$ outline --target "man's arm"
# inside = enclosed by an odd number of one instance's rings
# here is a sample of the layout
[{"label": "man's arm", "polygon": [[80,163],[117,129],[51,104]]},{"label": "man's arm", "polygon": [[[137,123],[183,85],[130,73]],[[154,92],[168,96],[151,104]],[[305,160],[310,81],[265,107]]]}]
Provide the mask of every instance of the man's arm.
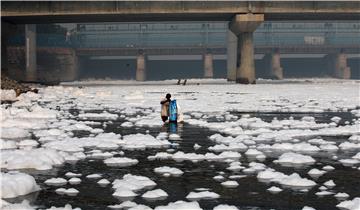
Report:
[{"label": "man's arm", "polygon": [[164,104],[169,101],[167,99],[163,99],[160,103],[160,104]]}]

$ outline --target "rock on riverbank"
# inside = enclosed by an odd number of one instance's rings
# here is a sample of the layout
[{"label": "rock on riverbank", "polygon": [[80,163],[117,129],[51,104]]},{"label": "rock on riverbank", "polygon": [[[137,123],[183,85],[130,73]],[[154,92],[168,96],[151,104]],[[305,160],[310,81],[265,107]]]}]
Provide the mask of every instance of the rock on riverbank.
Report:
[{"label": "rock on riverbank", "polygon": [[[14,90],[16,95],[16,97],[23,93],[30,91],[37,93],[39,91],[26,85],[18,83],[18,82],[12,79],[11,79],[4,74],[2,72],[1,77],[1,89],[4,90]],[[5,100],[9,100],[5,97],[6,98],[3,98],[3,94],[2,94],[1,101]],[[4,92],[4,93],[9,91],[1,91]]]}]

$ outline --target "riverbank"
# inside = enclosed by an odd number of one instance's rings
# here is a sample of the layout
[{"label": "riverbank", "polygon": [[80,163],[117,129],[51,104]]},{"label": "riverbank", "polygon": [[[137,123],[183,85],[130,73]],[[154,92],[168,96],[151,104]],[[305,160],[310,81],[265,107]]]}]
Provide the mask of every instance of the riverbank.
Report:
[{"label": "riverbank", "polygon": [[[29,91],[36,93],[38,92],[38,89],[30,87],[29,85],[22,84],[10,78],[3,73],[1,73],[1,89],[4,90],[14,90],[16,95],[16,97],[23,93],[25,93]],[[1,100],[3,100],[2,98]]]}]

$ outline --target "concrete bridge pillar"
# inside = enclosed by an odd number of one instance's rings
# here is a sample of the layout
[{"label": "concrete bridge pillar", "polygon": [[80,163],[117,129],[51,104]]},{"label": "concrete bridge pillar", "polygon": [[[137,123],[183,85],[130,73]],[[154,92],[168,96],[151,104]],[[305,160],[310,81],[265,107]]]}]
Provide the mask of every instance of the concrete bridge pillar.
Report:
[{"label": "concrete bridge pillar", "polygon": [[230,30],[236,34],[238,38],[238,55],[237,62],[236,79],[236,83],[248,84],[252,84],[256,83],[255,72],[254,56],[253,33],[256,29],[264,20],[264,14],[255,14],[249,13],[247,14],[239,14],[234,17],[230,24]]},{"label": "concrete bridge pillar", "polygon": [[275,50],[271,55],[271,74],[273,78],[281,80],[282,78],[283,80],[283,68],[281,66],[280,58],[280,54],[279,50]]},{"label": "concrete bridge pillar", "polygon": [[327,60],[328,67],[333,73],[334,77],[342,79],[350,79],[351,75],[351,71],[350,67],[347,66],[347,55],[343,52],[339,52],[341,53],[330,54],[325,57]]},{"label": "concrete bridge pillar", "polygon": [[30,82],[32,81],[36,81],[37,77],[37,60],[36,51],[37,53],[36,44],[36,25],[34,24],[26,24],[25,27],[25,51],[26,67],[25,80]]},{"label": "concrete bridge pillar", "polygon": [[213,55],[210,53],[206,53],[204,56],[204,78],[213,78]]},{"label": "concrete bridge pillar", "polygon": [[9,36],[9,23],[7,23],[3,21],[1,21],[1,71],[7,71],[8,66],[7,65],[8,61],[7,50],[7,40]]},{"label": "concrete bridge pillar", "polygon": [[345,53],[341,52],[341,53],[336,54],[335,61],[335,70],[334,68],[335,77],[343,79],[350,79],[351,75],[351,72],[350,67],[347,66],[347,56]]},{"label": "concrete bridge pillar", "polygon": [[230,81],[235,81],[236,79],[237,58],[237,41],[238,43],[237,36],[230,30],[228,30],[227,35],[227,80]]},{"label": "concrete bridge pillar", "polygon": [[136,74],[136,81],[145,81],[146,77],[146,60],[145,55],[141,54],[140,53],[137,57],[137,61]]},{"label": "concrete bridge pillar", "polygon": [[[70,48],[64,49],[65,52],[61,53],[61,55],[59,51],[63,51],[58,49],[59,54],[55,56],[59,63],[60,72],[59,70],[60,75],[58,76],[60,81],[73,81],[79,78],[79,69],[80,71],[79,59],[76,53],[76,51]],[[51,69],[51,65],[47,68]]]},{"label": "concrete bridge pillar", "polygon": [[253,32],[243,32],[240,37],[239,40],[240,41],[238,50],[240,50],[240,58],[237,58],[240,60],[240,64],[237,68],[236,77],[236,83],[249,84],[254,84],[256,83],[255,72],[254,53],[253,38]]}]

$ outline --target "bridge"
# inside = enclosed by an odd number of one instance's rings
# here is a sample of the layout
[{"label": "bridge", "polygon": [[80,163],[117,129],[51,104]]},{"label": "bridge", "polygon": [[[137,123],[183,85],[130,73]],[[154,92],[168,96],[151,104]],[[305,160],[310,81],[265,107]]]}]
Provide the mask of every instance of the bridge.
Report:
[{"label": "bridge", "polygon": [[[28,80],[36,80],[36,53],[32,53],[36,50],[36,27],[32,24],[55,22],[99,22],[124,21],[128,22],[145,21],[228,21],[227,38],[228,79],[241,83],[255,83],[254,52],[254,37],[253,33],[264,20],[278,21],[315,20],[358,20],[360,16],[360,9],[358,1],[276,1],[269,2],[261,1],[220,1],[204,1],[192,2],[184,1],[172,2],[168,1],[160,2],[114,1],[112,2],[3,2],[1,6],[2,10],[2,21],[12,24],[25,24],[26,50],[26,71]],[[339,78],[347,78],[350,70],[346,63],[346,54],[342,51],[334,55],[334,70]],[[275,75],[281,79],[281,71],[279,53],[276,49],[272,54],[271,65]],[[139,75],[144,75],[144,56],[139,54],[138,65],[143,66],[139,70]],[[308,42],[323,42],[317,37],[309,37]],[[211,76],[211,68],[209,65],[205,71],[204,76]],[[204,58],[209,60],[213,57],[207,53]],[[145,76],[138,76],[139,81]],[[210,62],[204,61],[205,64]]]},{"label": "bridge", "polygon": [[359,5],[359,1],[104,1],[98,2],[92,1],[70,2],[72,1],[56,2],[41,1],[27,2],[10,2],[4,1],[1,5],[2,16],[6,21],[31,24],[50,22],[56,23],[65,22],[99,22],[130,22],[161,21],[231,21],[236,14],[245,14],[249,13],[258,14],[263,14],[264,19],[269,21],[278,20],[357,20],[360,18]]}]

